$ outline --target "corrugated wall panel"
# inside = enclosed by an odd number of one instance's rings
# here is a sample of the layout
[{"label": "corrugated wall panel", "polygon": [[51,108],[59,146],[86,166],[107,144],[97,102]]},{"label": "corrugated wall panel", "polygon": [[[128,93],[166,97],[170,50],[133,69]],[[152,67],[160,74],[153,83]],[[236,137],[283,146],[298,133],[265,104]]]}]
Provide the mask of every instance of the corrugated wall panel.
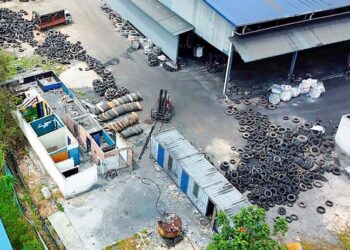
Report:
[{"label": "corrugated wall panel", "polygon": [[161,47],[164,53],[171,59],[176,62],[177,58],[179,41],[179,36],[174,36],[167,31],[135,5],[131,1],[127,0],[106,0],[106,3],[110,5],[113,9],[125,19],[129,21],[141,32],[146,36],[152,40],[157,46]]},{"label": "corrugated wall panel", "polygon": [[197,34],[215,47],[226,54],[229,54],[229,49],[230,43],[228,39],[232,34],[232,31],[236,28],[202,0],[160,0],[162,3],[177,14],[195,27],[195,33]]},{"label": "corrugated wall panel", "polygon": [[195,197],[193,193],[194,183],[193,179],[189,176],[189,180],[187,192],[187,196],[202,214],[205,215],[208,202],[208,197],[203,190],[199,187],[198,196],[199,197]]},{"label": "corrugated wall panel", "polygon": [[154,160],[158,161],[157,160],[158,144],[156,140],[155,140],[153,136],[152,135],[150,143],[151,151],[150,149],[151,153],[151,156]]}]

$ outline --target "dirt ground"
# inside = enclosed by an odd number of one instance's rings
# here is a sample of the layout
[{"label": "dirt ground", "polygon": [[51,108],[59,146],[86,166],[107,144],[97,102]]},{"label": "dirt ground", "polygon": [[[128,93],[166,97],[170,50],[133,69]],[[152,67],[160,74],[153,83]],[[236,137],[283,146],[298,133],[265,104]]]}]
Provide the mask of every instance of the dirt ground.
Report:
[{"label": "dirt ground", "polygon": [[[208,154],[217,166],[221,162],[237,156],[232,154],[231,145],[240,148],[244,146],[244,141],[238,131],[238,122],[225,114],[225,106],[230,104],[216,99],[221,92],[223,77],[221,73],[215,75],[197,72],[195,68],[190,67],[183,71],[172,73],[167,72],[160,68],[150,68],[147,64],[145,56],[139,51],[128,54],[125,53],[130,45],[128,41],[115,32],[108,18],[99,8],[102,2],[97,0],[85,0],[83,6],[75,1],[64,0],[40,1],[24,3],[12,2],[1,4],[18,10],[22,8],[28,11],[40,7],[44,4],[63,5],[71,11],[74,21],[71,25],[59,27],[60,31],[69,34],[72,41],[80,40],[89,53],[104,62],[114,59],[119,59],[119,64],[110,67],[117,79],[118,83],[127,87],[134,91],[140,91],[145,98],[142,103],[144,110],[140,113],[142,124],[145,128],[145,132],[142,136],[131,139],[136,157],[141,150],[143,142],[150,127],[149,115],[151,109],[154,105],[160,88],[167,88],[173,96],[175,107],[175,116],[170,124],[164,124],[163,128],[175,127],[196,146]],[[290,229],[287,235],[287,241],[293,241],[303,239],[314,241],[322,239],[333,244],[337,244],[336,232],[350,226],[350,191],[349,187],[350,180],[343,176],[335,176],[326,174],[329,181],[321,189],[314,188],[302,194],[300,200],[307,204],[306,209],[295,206],[291,208],[287,207],[287,214],[298,214],[299,220],[290,224]],[[326,92],[320,99],[312,100],[308,97],[299,97],[288,103],[283,103],[274,111],[264,111],[276,124],[283,124],[282,116],[287,115],[291,117],[298,117],[303,120],[312,120],[319,116],[323,121],[331,121],[327,127],[331,128],[337,125],[342,114],[349,112],[350,102],[350,81],[344,78],[325,81]],[[91,243],[95,240],[89,235],[90,229],[94,231],[95,236],[102,246],[105,242],[111,242],[114,235],[109,235],[105,232],[99,232],[98,221],[90,227],[89,216],[81,217],[92,209],[99,215],[119,209],[124,213],[123,207],[118,206],[114,207],[110,204],[101,203],[104,208],[110,205],[113,209],[102,212],[102,208],[94,205],[96,198],[95,193],[84,195],[66,205],[68,213],[76,213],[77,217],[72,219],[76,226],[77,231],[86,238],[86,242]],[[81,99],[94,103],[99,102],[95,94],[91,93],[90,80],[95,77],[91,73],[79,70],[83,65],[74,66],[62,74],[62,78],[72,87]],[[117,188],[111,190],[108,199],[114,199],[114,192],[121,196],[119,201],[123,203],[128,194],[126,186],[121,191]],[[334,204],[333,208],[328,208],[325,214],[321,215],[316,212],[316,207],[324,204],[326,200],[331,200]],[[186,216],[190,225],[193,206],[186,203],[187,213],[181,207],[177,208]],[[268,222],[272,223],[273,219],[277,216],[277,207],[267,212]],[[143,175],[143,168],[152,168],[150,161],[144,159],[140,167],[139,174]],[[260,80],[251,72],[243,72],[242,75],[248,75],[250,82]],[[341,157],[341,163],[343,167],[350,166],[348,157]],[[208,233],[199,244],[203,249],[208,239]],[[123,236],[132,235],[136,231],[128,228]],[[152,176],[154,173],[148,169],[146,175]],[[255,68],[264,68],[263,62]],[[137,191],[144,186],[135,185]],[[196,241],[200,241],[202,237],[196,236]],[[153,190],[147,190],[147,194],[152,194]],[[145,225],[138,225],[138,231]],[[161,175],[159,181],[167,177]],[[87,198],[82,204],[78,201]],[[131,225],[138,222],[130,220]],[[107,218],[108,224],[113,222]],[[80,79],[77,85],[76,77]],[[337,149],[336,154],[342,154]],[[171,185],[168,179],[166,185]],[[119,223],[116,217],[114,223]],[[148,218],[146,225],[152,218]],[[119,235],[112,240],[117,240]],[[174,204],[168,207],[174,208]],[[147,158],[147,151],[144,158]]]}]

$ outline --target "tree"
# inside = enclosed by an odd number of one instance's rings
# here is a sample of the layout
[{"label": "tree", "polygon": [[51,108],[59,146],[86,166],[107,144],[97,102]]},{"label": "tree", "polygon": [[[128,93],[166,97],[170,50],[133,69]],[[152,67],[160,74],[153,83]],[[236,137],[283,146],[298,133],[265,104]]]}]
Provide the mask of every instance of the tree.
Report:
[{"label": "tree", "polygon": [[210,243],[207,248],[207,250],[275,250],[286,249],[275,239],[279,236],[284,236],[288,229],[288,222],[283,218],[278,218],[275,223],[272,231],[269,226],[265,221],[266,219],[266,214],[264,209],[253,206],[246,207],[248,208],[243,208],[240,212],[230,219],[227,216],[224,212],[219,212],[217,218],[217,224],[220,229],[219,233],[213,235]]},{"label": "tree", "polygon": [[2,166],[3,168],[5,161],[5,155],[10,152],[15,150],[22,145],[23,135],[16,122],[12,115],[12,111],[16,108],[15,104],[17,100],[11,93],[4,89],[0,88],[0,174],[3,170]]},{"label": "tree", "polygon": [[11,60],[11,55],[7,54],[0,50],[0,82],[6,80],[9,72],[9,67]]}]

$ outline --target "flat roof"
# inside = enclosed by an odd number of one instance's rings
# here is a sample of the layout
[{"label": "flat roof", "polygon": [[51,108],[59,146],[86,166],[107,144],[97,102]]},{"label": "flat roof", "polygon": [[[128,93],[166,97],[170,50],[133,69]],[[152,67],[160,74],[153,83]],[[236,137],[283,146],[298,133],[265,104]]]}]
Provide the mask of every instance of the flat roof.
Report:
[{"label": "flat roof", "polygon": [[13,250],[12,246],[11,245],[10,241],[6,232],[3,224],[0,218],[0,242],[1,250]]},{"label": "flat roof", "polygon": [[185,20],[169,9],[164,5],[157,0],[131,0],[135,5],[154,20],[159,23],[162,27],[175,36],[186,32],[194,29],[194,27]]},{"label": "flat roof", "polygon": [[249,62],[272,57],[308,49],[345,41],[350,40],[350,15],[341,17],[324,20],[315,21],[306,25],[300,25],[285,27],[273,30],[265,31],[250,35],[242,36],[236,36],[230,37],[230,40],[233,44],[236,50],[240,55],[244,62]]},{"label": "flat roof", "polygon": [[229,0],[203,0],[236,27],[241,26],[286,18],[308,14],[321,11],[325,11],[343,7],[350,6],[350,0]]}]

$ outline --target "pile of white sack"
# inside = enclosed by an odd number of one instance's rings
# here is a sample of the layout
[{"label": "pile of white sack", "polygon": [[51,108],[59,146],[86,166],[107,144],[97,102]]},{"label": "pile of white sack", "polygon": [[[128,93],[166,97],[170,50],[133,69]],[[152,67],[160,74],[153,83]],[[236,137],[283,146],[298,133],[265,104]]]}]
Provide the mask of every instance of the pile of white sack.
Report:
[{"label": "pile of white sack", "polygon": [[321,94],[325,92],[325,88],[323,82],[320,82],[316,79],[309,78],[309,79],[302,80],[302,82],[297,86],[272,84],[271,91],[272,92],[269,97],[269,102],[272,104],[276,105],[280,103],[280,101],[287,102],[296,97],[302,94],[306,94],[315,99],[320,98]]}]

